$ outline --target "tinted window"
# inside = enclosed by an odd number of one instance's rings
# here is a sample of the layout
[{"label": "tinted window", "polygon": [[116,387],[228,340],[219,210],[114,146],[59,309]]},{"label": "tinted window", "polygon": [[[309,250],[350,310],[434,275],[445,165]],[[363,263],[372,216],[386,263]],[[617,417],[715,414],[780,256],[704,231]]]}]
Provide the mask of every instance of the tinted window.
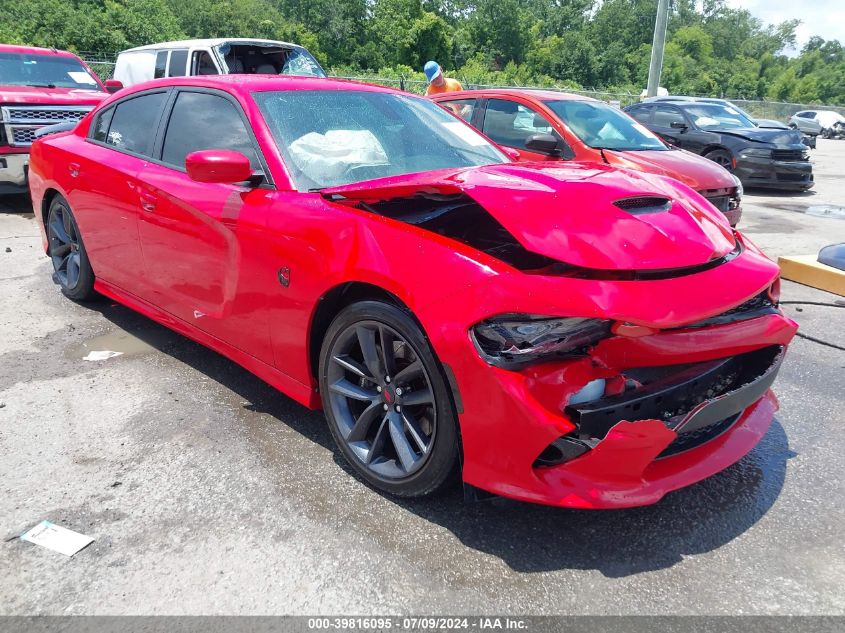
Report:
[{"label": "tinted window", "polygon": [[187,63],[188,53],[187,49],[179,49],[171,52],[168,73],[169,77],[185,76]]},{"label": "tinted window", "polygon": [[563,122],[567,127],[587,145],[593,148],[626,151],[649,150],[666,150],[666,146],[651,132],[616,108],[600,102],[573,100],[552,100],[544,102]]},{"label": "tinted window", "polygon": [[107,137],[105,142],[119,149],[145,155],[150,155],[161,109],[167,97],[166,92],[160,92],[137,97],[120,103],[115,106]]},{"label": "tinted window", "polygon": [[461,117],[468,122],[471,122],[475,110],[476,104],[476,99],[461,99],[459,100],[455,100],[440,102],[443,107]]},{"label": "tinted window", "polygon": [[115,108],[111,107],[103,111],[98,115],[91,134],[92,139],[102,142],[106,142],[107,137],[112,118]]},{"label": "tinted window", "polygon": [[522,149],[526,149],[526,142],[531,136],[539,134],[551,134],[559,138],[549,122],[544,116],[525,106],[511,101],[496,99],[490,99],[487,104],[482,131],[489,137],[496,142],[506,146]]},{"label": "tinted window", "polygon": [[635,108],[632,108],[626,111],[628,114],[638,121],[642,123],[649,123],[651,115],[651,108],[647,107],[639,107]]},{"label": "tinted window", "polygon": [[163,147],[162,161],[184,169],[185,158],[189,153],[205,149],[225,149],[238,151],[248,157],[253,168],[259,167],[249,135],[237,108],[228,100],[220,96],[202,93],[181,92],[176,99],[168,124]]},{"label": "tinted window", "polygon": [[686,124],[685,118],[681,112],[675,108],[664,106],[657,106],[654,114],[653,125],[659,127],[670,128],[672,123],[678,122],[679,123]]},{"label": "tinted window", "polygon": [[156,56],[155,68],[154,73],[154,78],[161,78],[165,76],[165,72],[167,64],[168,51],[159,51]]},{"label": "tinted window", "polygon": [[254,93],[253,97],[258,104],[290,171],[297,188],[301,191],[396,175],[439,169],[456,168],[508,162],[505,155],[464,122],[457,120],[432,101],[408,95],[349,89],[340,91],[316,90],[285,90]]}]

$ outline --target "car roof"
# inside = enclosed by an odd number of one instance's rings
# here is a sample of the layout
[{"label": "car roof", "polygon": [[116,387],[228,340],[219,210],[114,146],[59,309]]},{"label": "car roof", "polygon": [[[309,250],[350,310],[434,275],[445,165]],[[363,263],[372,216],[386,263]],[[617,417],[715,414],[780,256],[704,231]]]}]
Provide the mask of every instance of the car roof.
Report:
[{"label": "car roof", "polygon": [[246,93],[272,91],[320,90],[325,91],[358,91],[390,93],[412,97],[416,96],[387,87],[342,79],[331,79],[307,76],[283,75],[229,74],[225,75],[210,75],[164,78],[140,83],[119,92],[119,96],[159,87],[170,87],[179,86],[217,88],[233,92]]},{"label": "car roof", "polygon": [[431,97],[436,100],[490,96],[512,96],[528,98],[536,101],[565,100],[596,101],[597,100],[586,96],[549,90],[530,89],[487,88],[481,89],[467,90],[436,94]]},{"label": "car roof", "polygon": [[224,43],[241,44],[248,44],[252,43],[259,44],[299,47],[299,45],[281,41],[270,40],[254,38],[207,38],[203,39],[194,39],[174,41],[145,45],[124,50],[123,53],[140,51],[177,48],[204,47],[213,47]]},{"label": "car roof", "polygon": [[51,55],[62,57],[78,59],[76,55],[71,52],[52,48],[45,48],[29,46],[14,45],[0,44],[0,53],[5,53],[24,54],[28,53],[32,54]]},{"label": "car roof", "polygon": [[[664,105],[687,106],[701,105],[703,102],[686,99],[681,99],[673,100],[664,98],[659,101],[644,101],[627,107],[632,107],[635,105]],[[708,103],[704,102],[704,105],[722,105],[715,103]]]}]

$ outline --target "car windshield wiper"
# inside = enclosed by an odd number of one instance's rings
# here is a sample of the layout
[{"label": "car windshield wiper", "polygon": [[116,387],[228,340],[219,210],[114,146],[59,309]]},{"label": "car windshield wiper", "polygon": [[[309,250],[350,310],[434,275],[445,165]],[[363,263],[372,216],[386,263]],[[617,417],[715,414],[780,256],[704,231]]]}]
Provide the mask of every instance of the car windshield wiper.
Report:
[{"label": "car windshield wiper", "polygon": [[55,89],[57,85],[50,83],[42,84],[30,83],[25,85],[32,87]]}]

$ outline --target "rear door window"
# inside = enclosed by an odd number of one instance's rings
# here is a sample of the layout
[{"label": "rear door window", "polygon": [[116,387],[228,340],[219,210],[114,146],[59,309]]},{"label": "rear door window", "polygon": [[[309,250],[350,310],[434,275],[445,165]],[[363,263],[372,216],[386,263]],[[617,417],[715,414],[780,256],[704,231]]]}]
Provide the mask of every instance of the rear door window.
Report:
[{"label": "rear door window", "polygon": [[162,152],[162,161],[180,169],[185,169],[185,157],[192,152],[208,149],[222,149],[238,151],[246,156],[254,169],[259,167],[256,153],[251,138],[236,106],[230,101],[222,96],[206,93],[184,91],[179,93],[174,105],[167,125]]},{"label": "rear door window", "polygon": [[487,103],[482,130],[492,140],[502,145],[519,149],[526,149],[526,143],[530,137],[539,134],[551,134],[559,139],[559,135],[553,128],[550,122],[543,115],[528,107],[518,103],[502,99],[490,99]]},{"label": "rear door window", "polygon": [[170,57],[167,76],[170,77],[186,76],[188,53],[188,49],[178,49],[171,52]]},{"label": "rear door window", "polygon": [[653,123],[654,127],[671,128],[672,123],[686,123],[684,116],[678,109],[670,106],[661,106],[656,106],[655,110]]},{"label": "rear door window", "polygon": [[471,123],[476,109],[477,99],[460,99],[456,100],[443,101],[439,103],[448,110],[459,116],[469,123]]},{"label": "rear door window", "polygon": [[157,53],[155,63],[154,78],[163,78],[165,75],[167,64],[167,60],[169,51],[164,50]]},{"label": "rear door window", "polygon": [[633,118],[641,123],[646,124],[650,123],[652,108],[647,106],[632,108],[626,111]]},{"label": "rear door window", "polygon": [[[158,92],[140,96],[118,103],[114,108],[104,142],[109,145],[121,150],[147,156],[151,154],[161,111],[167,97],[167,92]],[[94,132],[96,140],[98,134],[102,134],[101,123],[102,116]]]}]

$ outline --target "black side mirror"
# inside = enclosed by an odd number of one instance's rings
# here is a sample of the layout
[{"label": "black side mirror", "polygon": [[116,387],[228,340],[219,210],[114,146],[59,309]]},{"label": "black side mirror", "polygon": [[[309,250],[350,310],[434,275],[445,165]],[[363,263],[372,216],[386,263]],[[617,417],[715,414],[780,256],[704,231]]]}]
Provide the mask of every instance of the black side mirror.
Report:
[{"label": "black side mirror", "polygon": [[678,121],[673,121],[669,126],[673,129],[684,130],[688,129],[688,125],[686,123]]},{"label": "black side mirror", "polygon": [[559,156],[561,152],[558,138],[551,134],[536,134],[528,137],[525,145],[528,150],[553,156]]}]

